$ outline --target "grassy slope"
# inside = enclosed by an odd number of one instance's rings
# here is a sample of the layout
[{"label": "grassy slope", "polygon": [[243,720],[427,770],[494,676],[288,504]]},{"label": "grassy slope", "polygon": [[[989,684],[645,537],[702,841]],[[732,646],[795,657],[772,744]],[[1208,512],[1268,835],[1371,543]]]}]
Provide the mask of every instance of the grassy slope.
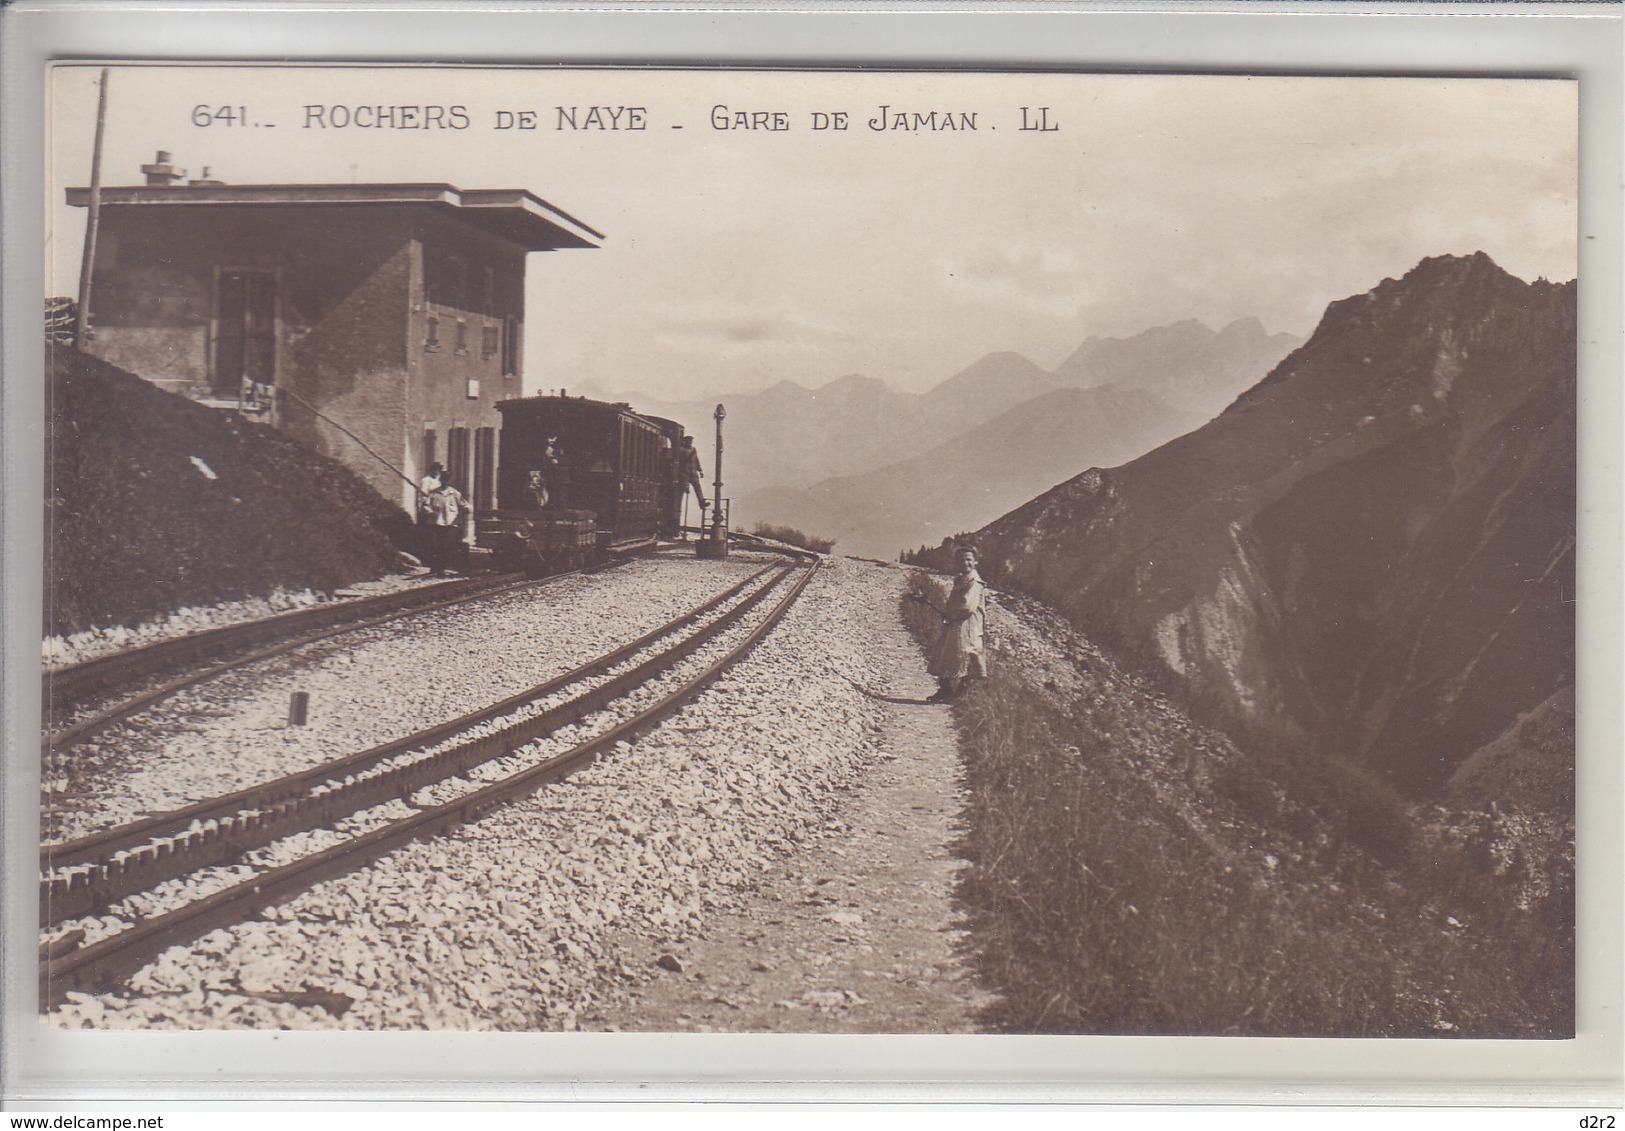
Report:
[{"label": "grassy slope", "polygon": [[[1473,815],[1413,810],[1379,783],[1336,763],[1259,759],[1189,720],[1036,605],[1023,604],[1019,616],[995,616],[993,673],[955,704],[970,790],[962,852],[969,861],[960,890],[984,982],[1002,996],[988,1021],[1006,1031],[1141,1034],[1550,1037],[1569,1034],[1573,1025],[1572,830],[1522,814]],[[903,609],[922,639],[936,630],[929,613],[908,601]]]},{"label": "grassy slope", "polygon": [[95,626],[136,623],[181,607],[270,593],[278,588],[328,590],[389,571],[397,564],[396,542],[407,535],[407,518],[342,466],[265,426],[195,404],[85,354],[53,350],[46,509],[47,591],[45,634],[57,636]]}]

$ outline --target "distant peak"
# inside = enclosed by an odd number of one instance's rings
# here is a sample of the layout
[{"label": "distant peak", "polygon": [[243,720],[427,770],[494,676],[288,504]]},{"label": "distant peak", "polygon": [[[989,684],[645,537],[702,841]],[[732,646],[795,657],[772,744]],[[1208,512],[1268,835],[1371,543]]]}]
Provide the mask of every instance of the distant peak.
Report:
[{"label": "distant peak", "polygon": [[976,368],[994,366],[1002,367],[1012,365],[1037,368],[1036,364],[1017,351],[996,351],[985,355],[968,368]]},{"label": "distant peak", "polygon": [[1047,375],[1037,364],[1021,354],[1013,351],[998,351],[983,356],[959,372],[950,382],[968,379],[978,379],[991,375],[1008,377],[1014,373]]},{"label": "distant peak", "polygon": [[1150,328],[1123,341],[1130,343],[1153,344],[1165,347],[1170,344],[1187,348],[1207,341],[1217,336],[1216,332],[1198,319],[1188,318],[1160,326]]},{"label": "distant peak", "polygon": [[792,380],[782,379],[763,390],[763,395],[803,395],[809,392],[807,388]]},{"label": "distant peak", "polygon": [[880,379],[854,373],[835,379],[818,388],[816,392],[820,394],[850,394],[883,392],[889,388],[886,382]]},{"label": "distant peak", "polygon": [[1247,316],[1231,322],[1219,331],[1220,336],[1231,337],[1268,337],[1267,333],[1260,319],[1255,316]]}]

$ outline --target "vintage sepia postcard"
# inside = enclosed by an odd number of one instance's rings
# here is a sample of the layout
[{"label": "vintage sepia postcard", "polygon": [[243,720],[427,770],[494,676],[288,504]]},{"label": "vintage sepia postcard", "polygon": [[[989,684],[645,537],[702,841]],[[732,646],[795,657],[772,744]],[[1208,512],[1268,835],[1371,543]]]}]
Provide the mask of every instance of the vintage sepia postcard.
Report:
[{"label": "vintage sepia postcard", "polygon": [[1578,84],[1563,78],[1389,78],[886,70],[71,64],[50,67],[45,171],[47,451],[39,886],[39,1017],[49,1029],[1185,1036],[1563,1040],[1576,1034],[1575,887]]}]

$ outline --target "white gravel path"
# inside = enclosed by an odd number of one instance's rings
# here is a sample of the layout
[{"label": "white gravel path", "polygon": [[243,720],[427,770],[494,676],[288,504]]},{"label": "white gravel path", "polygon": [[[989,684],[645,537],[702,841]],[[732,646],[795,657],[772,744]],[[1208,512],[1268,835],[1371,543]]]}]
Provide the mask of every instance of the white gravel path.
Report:
[{"label": "white gravel path", "polygon": [[[523,802],[508,805],[444,840],[409,846],[364,872],[327,883],[250,923],[167,952],[132,979],[133,995],[77,996],[50,1016],[54,1025],[123,1028],[568,1029],[638,976],[605,940],[614,931],[674,942],[684,939],[766,866],[811,836],[834,831],[835,800],[879,754],[881,707],[853,685],[881,685],[889,663],[870,626],[896,615],[902,574],[876,566],[837,560],[823,569],[789,615],[747,661],[653,735]],[[666,576],[700,574],[691,561],[650,563],[639,589],[663,593],[681,588]],[[716,565],[734,580],[755,566],[736,561]]]}]

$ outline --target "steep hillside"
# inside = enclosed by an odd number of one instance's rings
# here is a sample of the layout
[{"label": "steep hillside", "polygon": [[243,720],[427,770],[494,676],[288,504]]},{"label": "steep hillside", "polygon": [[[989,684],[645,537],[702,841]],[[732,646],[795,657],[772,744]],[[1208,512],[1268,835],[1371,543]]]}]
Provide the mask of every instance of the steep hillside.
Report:
[{"label": "steep hillside", "polygon": [[1199,417],[1179,412],[1145,391],[1108,387],[1096,389],[1053,389],[914,457],[854,477],[829,479],[808,488],[779,487],[751,493],[736,501],[735,514],[744,520],[767,519],[835,538],[839,552],[892,560],[900,551],[982,523],[1085,467],[1120,463],[1202,422]]},{"label": "steep hillside", "polygon": [[1268,746],[1355,758],[1414,793],[1434,792],[1468,758],[1574,679],[1575,291],[1573,284],[1522,283],[1481,255],[1427,259],[1403,278],[1331,305],[1312,338],[1211,423],[1115,470],[1084,472],[988,526],[979,536],[991,578],[1045,600],[1185,699],[1199,716]]},{"label": "steep hillside", "polygon": [[[998,996],[983,1016],[990,1027],[1008,1032],[1372,1037],[1567,1038],[1575,1019],[1573,819],[1517,805],[1410,803],[1370,773],[1339,759],[1266,753],[1197,723],[1040,604],[1003,594],[993,599],[988,616],[989,671],[950,708],[960,739],[965,797],[958,896],[977,973]],[[904,615],[927,648],[935,641],[941,622],[925,603],[905,600]],[[1524,724],[1561,742],[1560,703]],[[945,586],[919,575],[912,585],[940,603]]]},{"label": "steep hillside", "polygon": [[184,606],[268,593],[277,588],[329,589],[387,572],[399,562],[395,540],[406,536],[407,518],[344,467],[271,429],[188,401],[90,356],[59,347],[51,350],[50,418],[46,512],[47,566],[46,635],[60,635],[95,626],[131,624]]},{"label": "steep hillside", "polygon": [[1194,319],[1150,329],[1128,338],[1089,338],[1055,370],[1055,377],[1066,384],[1088,387],[1110,384],[1147,390],[1180,408],[1207,418],[1217,414],[1304,340],[1288,333],[1267,334],[1256,317],[1238,320],[1215,332]]},{"label": "steep hillside", "polygon": [[1575,688],[1570,684],[1516,719],[1506,731],[1468,757],[1451,775],[1445,791],[1446,799],[1463,808],[1486,809],[1493,804],[1510,804],[1526,811],[1572,814],[1576,805],[1573,754],[1575,747]]}]

